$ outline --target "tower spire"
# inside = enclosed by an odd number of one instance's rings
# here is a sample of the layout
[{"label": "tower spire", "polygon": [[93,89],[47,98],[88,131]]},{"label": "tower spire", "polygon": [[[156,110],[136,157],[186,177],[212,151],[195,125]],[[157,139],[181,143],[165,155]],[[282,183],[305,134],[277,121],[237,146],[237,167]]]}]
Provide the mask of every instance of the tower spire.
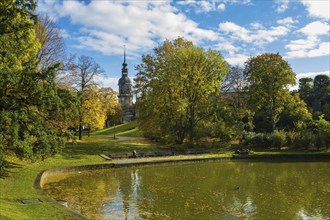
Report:
[{"label": "tower spire", "polygon": [[123,77],[125,74],[127,77],[128,73],[128,72],[126,60],[126,47],[124,44],[124,61],[122,65],[123,66],[122,69],[122,73]]},{"label": "tower spire", "polygon": [[124,63],[126,63],[126,45],[124,45]]}]

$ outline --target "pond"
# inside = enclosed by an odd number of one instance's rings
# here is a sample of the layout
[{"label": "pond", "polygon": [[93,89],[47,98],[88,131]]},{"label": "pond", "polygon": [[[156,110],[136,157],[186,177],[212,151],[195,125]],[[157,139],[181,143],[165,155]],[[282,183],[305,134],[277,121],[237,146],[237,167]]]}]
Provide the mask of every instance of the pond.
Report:
[{"label": "pond", "polygon": [[91,219],[240,219],[330,219],[330,162],[289,162],[268,160],[270,161],[219,161],[161,165],[125,168],[83,172],[46,184],[44,188],[48,195],[55,199],[68,200],[68,206]]}]

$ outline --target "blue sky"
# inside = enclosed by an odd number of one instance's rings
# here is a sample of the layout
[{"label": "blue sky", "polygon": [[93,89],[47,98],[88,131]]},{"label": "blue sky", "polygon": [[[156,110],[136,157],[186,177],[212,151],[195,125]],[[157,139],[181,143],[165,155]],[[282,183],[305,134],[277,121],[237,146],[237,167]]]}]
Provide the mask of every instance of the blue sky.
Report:
[{"label": "blue sky", "polygon": [[151,53],[153,48],[166,39],[172,40],[180,36],[193,41],[195,45],[202,46],[206,49],[210,48],[220,51],[228,62],[233,65],[243,65],[248,58],[262,53],[280,53],[289,63],[299,78],[308,76],[312,77],[318,74],[330,74],[330,1],[326,0],[257,0],[220,0],[198,1],[193,0],[179,1],[153,0],[155,1],[131,0],[126,1],[122,0],[111,1],[105,0],[39,0],[38,13],[47,13],[56,21],[63,34],[68,53],[91,56],[105,70],[105,74],[102,78],[103,86],[110,86],[117,91],[117,82],[121,75],[121,65],[123,61],[123,45],[126,45],[127,56],[129,68],[129,74],[133,79],[136,72],[133,67],[141,62],[141,55]]}]

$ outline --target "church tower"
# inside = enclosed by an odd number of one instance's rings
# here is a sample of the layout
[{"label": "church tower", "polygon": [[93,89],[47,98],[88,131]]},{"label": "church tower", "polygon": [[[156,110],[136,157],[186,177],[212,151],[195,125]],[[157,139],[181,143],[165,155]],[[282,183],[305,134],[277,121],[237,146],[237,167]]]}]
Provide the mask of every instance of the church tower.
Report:
[{"label": "church tower", "polygon": [[118,99],[120,104],[121,104],[123,112],[122,117],[122,122],[126,121],[130,121],[134,119],[134,107],[133,103],[132,86],[131,80],[128,76],[128,70],[126,60],[126,51],[124,46],[124,61],[122,65],[122,76],[119,80],[118,84],[119,88],[119,92]]}]

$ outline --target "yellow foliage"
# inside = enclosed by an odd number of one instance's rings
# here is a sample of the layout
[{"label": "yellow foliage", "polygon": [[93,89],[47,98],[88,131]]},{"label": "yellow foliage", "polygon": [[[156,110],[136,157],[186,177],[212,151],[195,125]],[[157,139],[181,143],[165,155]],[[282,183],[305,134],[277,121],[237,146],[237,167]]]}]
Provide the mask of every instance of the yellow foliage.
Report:
[{"label": "yellow foliage", "polygon": [[84,101],[82,106],[83,116],[83,124],[89,125],[88,126],[92,129],[100,129],[104,127],[106,118],[106,112],[103,106],[101,93],[98,91],[88,91],[84,96]]}]

